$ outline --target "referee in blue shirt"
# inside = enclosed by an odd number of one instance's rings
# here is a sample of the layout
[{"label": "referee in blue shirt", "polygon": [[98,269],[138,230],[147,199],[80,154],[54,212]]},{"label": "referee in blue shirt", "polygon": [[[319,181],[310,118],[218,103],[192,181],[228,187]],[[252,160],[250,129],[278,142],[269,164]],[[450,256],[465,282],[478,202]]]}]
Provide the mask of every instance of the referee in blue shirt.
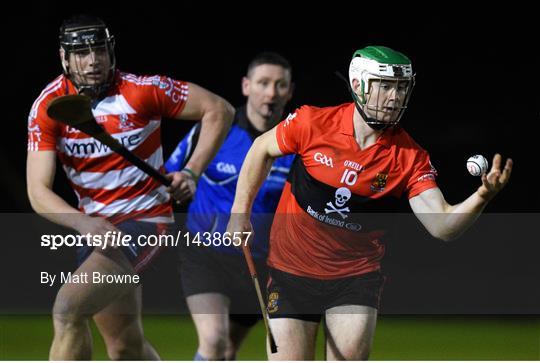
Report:
[{"label": "referee in blue shirt", "polygon": [[[247,98],[246,105],[237,109],[234,122],[221,148],[204,173],[198,177],[184,167],[198,140],[200,126],[196,125],[178,145],[165,165],[168,172],[184,170],[198,180],[196,191],[189,207],[186,227],[192,240],[181,247],[181,274],[183,291],[198,333],[199,345],[194,360],[234,360],[241,343],[250,329],[261,317],[256,294],[241,250],[231,245],[224,245],[224,240],[219,238],[226,230],[230,211],[235,195],[238,176],[245,157],[255,138],[272,128],[282,119],[285,106],[292,96],[293,86],[291,81],[292,70],[289,62],[278,53],[265,52],[256,56],[248,66],[247,74],[242,80],[242,92]],[[294,156],[290,155],[275,160],[270,172],[254,202],[252,221],[254,232],[251,248],[261,283],[266,283],[267,275],[266,258],[268,250],[268,238],[273,215],[277,205]]]}]

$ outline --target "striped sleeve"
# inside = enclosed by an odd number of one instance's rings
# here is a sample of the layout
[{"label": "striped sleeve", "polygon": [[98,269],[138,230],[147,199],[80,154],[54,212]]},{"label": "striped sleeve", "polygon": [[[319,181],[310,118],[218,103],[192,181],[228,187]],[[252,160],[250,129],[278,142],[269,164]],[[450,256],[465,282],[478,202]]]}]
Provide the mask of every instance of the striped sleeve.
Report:
[{"label": "striped sleeve", "polygon": [[35,101],[30,111],[27,128],[28,134],[28,151],[55,150],[58,136],[59,136],[61,125],[47,116],[47,104],[55,97],[56,93],[62,86],[62,77],[59,77],[46,87]]},{"label": "striped sleeve", "polygon": [[183,109],[187,101],[189,90],[188,83],[163,76],[137,76],[123,73],[122,77],[125,82],[126,86],[123,92],[131,105],[140,113],[149,116],[160,116],[170,118],[175,118]]}]

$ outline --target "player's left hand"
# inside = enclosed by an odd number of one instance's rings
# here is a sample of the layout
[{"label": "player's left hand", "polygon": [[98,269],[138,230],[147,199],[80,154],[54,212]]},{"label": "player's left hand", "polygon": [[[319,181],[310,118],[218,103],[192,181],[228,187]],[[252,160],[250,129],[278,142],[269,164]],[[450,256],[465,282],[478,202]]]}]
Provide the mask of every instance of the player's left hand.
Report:
[{"label": "player's left hand", "polygon": [[512,171],[513,163],[512,159],[508,158],[502,171],[501,170],[502,158],[500,154],[495,154],[494,159],[493,157],[492,167],[488,174],[483,174],[481,178],[482,184],[477,191],[479,196],[485,200],[488,201],[492,199],[508,182]]},{"label": "player's left hand", "polygon": [[191,199],[194,195],[196,190],[196,182],[190,174],[183,172],[174,172],[166,175],[171,181],[171,185],[167,188],[167,192],[176,200],[177,204],[180,204],[186,202]]}]

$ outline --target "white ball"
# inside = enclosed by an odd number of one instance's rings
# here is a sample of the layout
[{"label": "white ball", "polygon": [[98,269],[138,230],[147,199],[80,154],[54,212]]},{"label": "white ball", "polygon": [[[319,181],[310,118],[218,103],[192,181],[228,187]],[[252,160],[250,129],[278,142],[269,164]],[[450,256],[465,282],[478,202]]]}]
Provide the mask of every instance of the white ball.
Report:
[{"label": "white ball", "polygon": [[475,155],[470,157],[467,161],[467,169],[471,175],[475,176],[479,176],[487,172],[489,165],[487,160],[484,156],[480,155]]}]

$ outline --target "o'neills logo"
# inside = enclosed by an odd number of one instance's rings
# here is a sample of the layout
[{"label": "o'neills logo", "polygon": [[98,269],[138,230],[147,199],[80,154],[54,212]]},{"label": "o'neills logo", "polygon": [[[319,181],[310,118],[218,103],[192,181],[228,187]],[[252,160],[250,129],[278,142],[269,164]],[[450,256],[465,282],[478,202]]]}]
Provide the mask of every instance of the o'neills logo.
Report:
[{"label": "o'neills logo", "polygon": [[320,213],[312,209],[309,205],[306,210],[309,215],[323,223],[338,227],[343,228],[356,232],[361,230],[362,226],[357,223],[345,223],[345,221],[334,218],[326,214]]},{"label": "o'neills logo", "polygon": [[292,114],[290,113],[287,117],[285,121],[284,127],[287,127],[290,123],[297,115],[297,113],[292,113]]},{"label": "o'neills logo", "polygon": [[347,168],[350,168],[359,172],[361,172],[365,169],[364,166],[357,162],[349,160],[346,160],[343,165]]}]

